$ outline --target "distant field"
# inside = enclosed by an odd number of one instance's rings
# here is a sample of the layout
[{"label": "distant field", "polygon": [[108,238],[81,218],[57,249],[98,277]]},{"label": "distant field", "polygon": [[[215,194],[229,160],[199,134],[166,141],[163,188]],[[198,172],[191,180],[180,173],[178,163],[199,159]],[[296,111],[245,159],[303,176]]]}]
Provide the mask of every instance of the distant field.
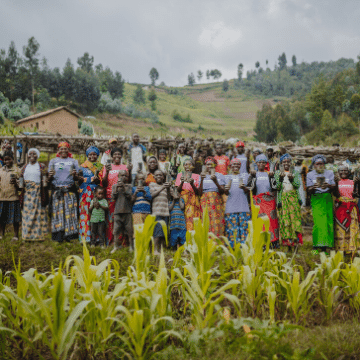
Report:
[{"label": "distant field", "polygon": [[[160,124],[153,124],[150,119],[134,119],[123,114],[119,115],[99,114],[96,120],[91,121],[97,134],[110,134],[129,135],[136,130],[141,136],[156,135],[176,135],[205,137],[209,136],[224,137],[240,137],[244,139],[252,139],[257,110],[261,108],[263,103],[271,101],[252,95],[248,95],[242,90],[235,90],[230,80],[230,88],[226,93],[222,89],[222,82],[209,84],[203,84],[170,89],[177,89],[179,94],[175,95],[169,94],[164,90],[170,88],[156,88],[157,94],[156,106]],[[124,105],[133,104],[133,97],[136,85],[125,84]],[[189,113],[192,123],[185,123],[174,120],[172,115],[175,110],[185,117]],[[139,107],[140,111],[150,107],[150,102],[146,100],[146,104]],[[150,90],[145,90],[147,99]]]}]

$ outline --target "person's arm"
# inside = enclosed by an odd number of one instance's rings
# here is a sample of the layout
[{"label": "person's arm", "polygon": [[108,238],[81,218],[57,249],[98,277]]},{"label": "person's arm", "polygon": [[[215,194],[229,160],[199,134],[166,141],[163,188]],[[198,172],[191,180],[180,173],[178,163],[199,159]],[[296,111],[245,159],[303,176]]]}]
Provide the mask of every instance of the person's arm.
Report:
[{"label": "person's arm", "polygon": [[211,178],[217,187],[220,195],[224,193],[225,189],[224,191],[224,186],[219,184],[218,180],[216,176],[217,175],[212,175]]},{"label": "person's arm", "polygon": [[105,205],[101,205],[100,201],[99,204],[100,208],[104,210],[104,211],[108,210],[108,207],[107,200]]},{"label": "person's arm", "polygon": [[290,173],[288,176],[289,180],[292,184],[295,189],[297,189],[299,188],[301,183],[300,182],[300,174],[297,172],[296,172],[293,174]]},{"label": "person's arm", "polygon": [[199,196],[202,196],[203,192],[203,182],[206,176],[206,175],[202,173],[201,175],[200,182],[199,191],[198,189],[199,193]]},{"label": "person's arm", "polygon": [[155,190],[152,191],[150,187],[150,189],[151,195],[153,199],[157,197],[164,188],[165,190],[165,186],[163,184],[160,188],[159,186],[159,189]]},{"label": "person's arm", "polygon": [[89,213],[91,216],[94,206],[93,200],[92,199],[89,209]]},{"label": "person's arm", "polygon": [[108,180],[109,172],[110,172],[112,167],[111,167],[110,163],[109,165],[105,165],[102,171],[102,183],[104,188],[107,188],[108,184]]},{"label": "person's arm", "polygon": [[173,202],[172,200],[169,204],[169,211],[170,213],[173,209],[175,204],[175,199]]},{"label": "person's arm", "polygon": [[199,194],[199,190],[196,186],[195,184],[195,180],[191,177],[189,181],[190,184],[195,194],[197,195]]},{"label": "person's arm", "polygon": [[112,200],[116,200],[118,196],[118,185],[116,184],[112,186],[112,197],[111,195]]},{"label": "person's arm", "polygon": [[185,203],[183,199],[181,197],[179,200],[180,209],[183,211],[185,210]]},{"label": "person's arm", "polygon": [[183,185],[185,181],[185,180],[184,176],[181,176],[180,179],[180,183],[177,187],[177,191],[180,193],[181,193],[183,186]]}]

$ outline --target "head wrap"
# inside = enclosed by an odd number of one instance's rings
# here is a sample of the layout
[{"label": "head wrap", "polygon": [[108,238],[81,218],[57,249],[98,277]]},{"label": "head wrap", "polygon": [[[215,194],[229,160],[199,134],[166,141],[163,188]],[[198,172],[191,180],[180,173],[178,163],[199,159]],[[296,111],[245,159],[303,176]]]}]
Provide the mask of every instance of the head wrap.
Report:
[{"label": "head wrap", "polygon": [[261,149],[257,148],[258,149],[254,149],[253,152],[254,154],[254,152],[258,152],[259,154],[263,154],[262,153]]},{"label": "head wrap", "polygon": [[321,161],[325,164],[326,163],[326,159],[325,156],[321,155],[322,154],[319,154],[315,155],[312,159],[312,165],[319,161]]},{"label": "head wrap", "polygon": [[210,156],[205,159],[205,164],[212,163],[216,165],[217,163],[217,162],[214,157]]},{"label": "head wrap", "polygon": [[61,142],[58,144],[58,148],[63,147],[68,147],[66,148],[70,149],[70,144],[69,143],[64,141],[65,142]]},{"label": "head wrap", "polygon": [[121,155],[123,155],[123,150],[120,148],[116,147],[112,149],[111,152],[111,156],[112,158],[115,152],[120,152]]},{"label": "head wrap", "polygon": [[152,155],[153,156],[149,156],[147,159],[147,163],[149,163],[149,162],[152,158],[155,159],[158,164],[158,160],[156,156]]},{"label": "head wrap", "polygon": [[235,148],[241,147],[245,147],[245,146],[244,142],[240,141],[238,141],[235,146],[237,147]]},{"label": "head wrap", "polygon": [[268,161],[267,157],[263,154],[261,154],[257,156],[256,159],[256,163],[262,161],[268,162]]},{"label": "head wrap", "polygon": [[117,142],[117,139],[115,138],[110,138],[108,142],[110,143],[108,144],[114,143],[112,142]]},{"label": "head wrap", "polygon": [[241,160],[237,158],[233,158],[230,162],[230,165],[235,164],[241,164]]},{"label": "head wrap", "polygon": [[86,156],[90,156],[88,155],[93,152],[96,153],[97,157],[98,156],[100,155],[100,151],[97,147],[93,146],[90,146],[86,151]]},{"label": "head wrap", "polygon": [[40,156],[40,151],[38,149],[34,148],[31,148],[29,149],[27,154],[29,155],[30,152],[35,152],[37,154],[37,158],[41,157]]},{"label": "head wrap", "polygon": [[274,150],[272,146],[269,146],[265,149],[268,150]]},{"label": "head wrap", "polygon": [[290,154],[287,153],[283,155],[280,157],[280,162],[281,162],[286,159],[290,159],[291,161],[292,158]]}]

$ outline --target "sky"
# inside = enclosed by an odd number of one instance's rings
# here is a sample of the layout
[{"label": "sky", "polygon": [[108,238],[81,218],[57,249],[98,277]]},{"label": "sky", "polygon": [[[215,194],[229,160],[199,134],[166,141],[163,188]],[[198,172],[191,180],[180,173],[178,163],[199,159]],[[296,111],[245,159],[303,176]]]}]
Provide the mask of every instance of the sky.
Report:
[{"label": "sky", "polygon": [[[224,74],[220,80],[236,78],[238,64],[243,63],[245,72],[254,68],[257,60],[264,69],[268,59],[269,67],[273,69],[279,55],[285,51],[289,65],[294,54],[298,62],[327,61],[344,57],[356,59],[360,52],[360,2],[356,0],[176,0],[60,0],[0,0],[0,48],[7,49],[13,40],[19,53],[32,35],[40,44],[40,56],[47,58],[49,66],[63,68],[68,57],[75,65],[78,58],[88,51],[94,58],[94,64],[101,64],[121,73],[127,82],[150,83],[149,72],[152,67],[156,68],[160,75],[158,82],[164,81],[167,86],[182,86],[187,84],[187,77],[192,71],[196,76],[197,70],[218,69]],[[207,82],[204,75],[202,82]]]}]

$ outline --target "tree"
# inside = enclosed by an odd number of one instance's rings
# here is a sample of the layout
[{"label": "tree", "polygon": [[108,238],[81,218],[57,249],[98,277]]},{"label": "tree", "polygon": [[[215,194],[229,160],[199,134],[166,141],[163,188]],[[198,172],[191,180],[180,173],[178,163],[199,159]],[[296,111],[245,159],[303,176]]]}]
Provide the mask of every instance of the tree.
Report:
[{"label": "tree", "polygon": [[65,66],[63,70],[62,78],[62,82],[63,94],[64,94],[66,99],[71,101],[74,97],[75,93],[75,72],[73,64],[72,64],[70,59],[68,58],[65,64]]},{"label": "tree", "polygon": [[268,65],[268,60],[266,58],[266,65]]},{"label": "tree", "polygon": [[156,102],[157,97],[156,93],[154,89],[151,89],[151,90],[148,96],[148,99],[151,103],[151,108],[154,112],[156,109],[156,105],[155,100]]},{"label": "tree", "polygon": [[258,61],[255,63],[255,67],[258,68],[260,67],[260,62]]},{"label": "tree", "polygon": [[211,75],[214,79],[215,80],[219,79],[222,75],[222,73],[217,69],[212,70],[210,72],[210,77]]},{"label": "tree", "polygon": [[93,68],[94,58],[93,56],[90,56],[88,52],[85,52],[83,56],[77,59],[77,62],[81,69],[88,73],[92,71]]},{"label": "tree", "polygon": [[241,62],[238,66],[237,71],[238,77],[238,79],[241,83],[243,71],[243,65]]},{"label": "tree", "polygon": [[200,70],[198,70],[197,75],[198,80],[200,83],[203,76],[203,72]]},{"label": "tree", "polygon": [[208,81],[210,78],[210,70],[207,70],[206,73],[206,77]]},{"label": "tree", "polygon": [[257,118],[255,128],[256,136],[256,140],[263,142],[271,143],[275,141],[277,137],[277,127],[276,120],[273,116],[273,110],[270,104],[264,104],[262,110],[257,112]]},{"label": "tree", "polygon": [[40,47],[39,43],[38,43],[34,37],[31,37],[28,41],[28,45],[23,47],[23,51],[25,58],[25,66],[29,74],[31,80],[32,98],[32,104],[34,107],[34,79],[38,71],[39,63],[39,58],[38,60],[39,55],[38,51]]},{"label": "tree", "polygon": [[287,61],[286,56],[286,55],[284,52],[282,55],[278,57],[278,61],[279,69],[280,71],[286,68]]},{"label": "tree", "polygon": [[156,68],[153,67],[150,71],[149,75],[151,80],[151,83],[154,87],[155,85],[156,80],[158,80],[159,76],[159,74]]},{"label": "tree", "polygon": [[292,63],[294,67],[297,65],[297,60],[295,55],[293,55],[292,58]]},{"label": "tree", "polygon": [[224,92],[227,92],[229,88],[229,84],[228,80],[224,79],[222,87]]},{"label": "tree", "polygon": [[141,85],[139,83],[136,88],[135,93],[133,97],[133,101],[138,104],[142,104],[141,103],[145,104],[145,94],[143,89]]},{"label": "tree", "polygon": [[193,86],[195,83],[195,77],[193,73],[192,73],[188,75],[188,85]]},{"label": "tree", "polygon": [[107,88],[113,99],[121,97],[123,97],[124,89],[124,80],[120,72],[116,71],[115,74],[110,80]]}]

